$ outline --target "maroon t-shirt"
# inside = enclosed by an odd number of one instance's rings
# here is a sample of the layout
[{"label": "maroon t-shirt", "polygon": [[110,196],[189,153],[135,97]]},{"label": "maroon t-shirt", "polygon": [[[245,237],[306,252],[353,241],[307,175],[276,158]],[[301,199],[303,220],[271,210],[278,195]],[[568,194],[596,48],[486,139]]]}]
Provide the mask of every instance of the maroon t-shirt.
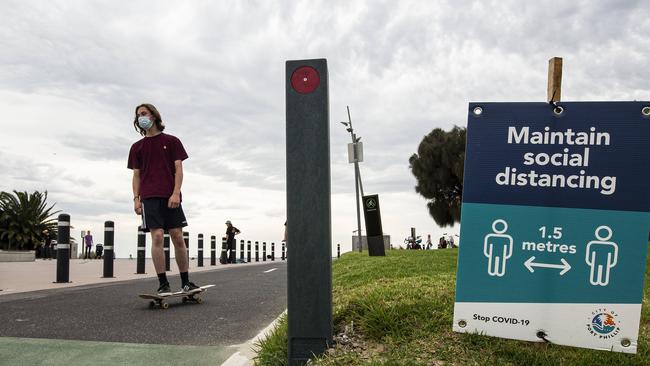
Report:
[{"label": "maroon t-shirt", "polygon": [[180,140],[172,135],[161,133],[152,137],[145,137],[133,144],[130,150],[127,167],[130,169],[140,169],[140,193],[141,199],[152,198],[156,197],[161,198],[169,198],[173,193],[175,177],[175,166],[174,162],[178,160],[186,160],[188,156]]}]

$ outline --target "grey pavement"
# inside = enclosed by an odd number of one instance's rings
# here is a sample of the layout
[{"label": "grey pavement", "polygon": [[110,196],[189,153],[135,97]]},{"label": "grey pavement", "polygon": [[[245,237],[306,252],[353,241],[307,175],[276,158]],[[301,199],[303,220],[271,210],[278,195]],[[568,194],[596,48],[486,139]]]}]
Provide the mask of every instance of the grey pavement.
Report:
[{"label": "grey pavement", "polygon": [[[19,362],[37,359],[41,362],[27,364],[60,364],[47,362],[59,360],[63,364],[71,364],[67,357],[76,350],[87,348],[88,352],[79,354],[72,364],[84,364],[87,360],[99,365],[123,354],[122,364],[148,364],[161,354],[169,354],[166,359],[181,357],[178,361],[191,360],[182,353],[189,352],[198,364],[219,364],[236,351],[238,345],[244,344],[256,335],[286,309],[286,262],[276,261],[224,266],[214,269],[190,272],[190,280],[200,285],[216,284],[203,294],[204,304],[182,303],[180,298],[171,299],[169,309],[149,309],[147,300],[138,298],[137,293],[149,293],[157,289],[157,279],[150,277],[126,281],[101,283],[37,291],[6,293],[0,296],[0,342],[0,365],[11,360]],[[58,348],[70,350],[53,359],[38,354],[44,350]],[[172,288],[181,286],[178,274],[169,276]],[[175,347],[190,347],[174,353],[169,351]]]}]

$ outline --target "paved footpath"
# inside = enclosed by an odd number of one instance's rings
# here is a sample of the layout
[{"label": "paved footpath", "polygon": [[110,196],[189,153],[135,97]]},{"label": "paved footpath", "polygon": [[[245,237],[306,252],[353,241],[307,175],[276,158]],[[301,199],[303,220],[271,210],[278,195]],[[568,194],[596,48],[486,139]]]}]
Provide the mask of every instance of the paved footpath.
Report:
[{"label": "paved footpath", "polygon": [[[81,284],[89,281],[71,269],[70,279],[74,282],[58,289],[49,277],[50,288],[34,291],[24,291],[17,284],[30,282],[29,288],[37,287],[30,275],[12,280],[15,288],[4,287],[0,297],[0,364],[15,365],[164,365],[220,365],[235,353],[240,360],[239,353],[251,356],[249,341],[281,314],[286,308],[286,262],[266,262],[251,264],[223,265],[190,270],[190,280],[200,285],[211,284],[216,285],[203,294],[204,304],[182,303],[180,298],[169,299],[170,309],[149,309],[147,301],[139,298],[136,294],[154,292],[158,284],[155,274],[125,281],[115,267],[117,278],[105,281],[94,279],[95,283]],[[168,275],[172,288],[180,286],[179,275]],[[22,263],[25,268],[50,265],[46,263]],[[14,263],[2,263],[0,274],[7,283],[5,265]],[[153,273],[153,266],[148,266],[148,271]],[[81,266],[81,262],[72,265]]]}]

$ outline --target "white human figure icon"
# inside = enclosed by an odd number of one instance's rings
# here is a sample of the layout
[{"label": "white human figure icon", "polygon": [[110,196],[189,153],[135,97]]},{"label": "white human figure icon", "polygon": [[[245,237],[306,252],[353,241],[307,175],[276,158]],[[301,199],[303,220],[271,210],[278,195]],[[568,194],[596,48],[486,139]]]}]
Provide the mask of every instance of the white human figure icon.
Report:
[{"label": "white human figure icon", "polygon": [[[493,233],[486,235],[484,239],[484,254],[488,259],[488,274],[491,276],[504,276],[506,269],[506,260],[512,256],[513,246],[513,239],[510,235],[504,234],[507,230],[508,226],[506,221],[502,219],[497,219],[492,224]],[[500,223],[503,227],[500,231],[497,227]]]},{"label": "white human figure icon", "polygon": [[[607,286],[609,282],[610,269],[617,265],[618,251],[618,245],[610,240],[612,236],[612,231],[610,227],[603,225],[595,229],[595,235],[598,240],[590,241],[587,245],[586,250],[585,261],[590,267],[590,283],[595,286]],[[607,232],[605,236],[600,235],[601,229]]]}]

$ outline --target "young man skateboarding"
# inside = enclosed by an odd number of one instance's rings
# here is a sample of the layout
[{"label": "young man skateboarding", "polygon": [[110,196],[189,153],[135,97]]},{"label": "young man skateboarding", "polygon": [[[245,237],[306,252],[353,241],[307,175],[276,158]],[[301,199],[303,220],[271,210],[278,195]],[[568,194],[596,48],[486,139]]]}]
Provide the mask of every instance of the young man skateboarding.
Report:
[{"label": "young man skateboarding", "polygon": [[171,294],[170,286],[166,276],[163,243],[164,230],[168,230],[175,249],[175,255],[181,278],[182,291],[189,292],[199,287],[189,281],[188,274],[189,262],[183,237],[182,228],[188,225],[181,206],[181,188],[183,177],[182,163],[188,156],[180,140],[174,136],[163,133],[165,126],[157,109],[152,104],[141,104],[135,110],[134,128],[144,137],[133,144],[130,150],[127,168],[134,170],[132,184],[134,199],[134,212],[142,217],[142,229],[151,232],[152,242],[152,257],[160,285],[157,294]]}]

